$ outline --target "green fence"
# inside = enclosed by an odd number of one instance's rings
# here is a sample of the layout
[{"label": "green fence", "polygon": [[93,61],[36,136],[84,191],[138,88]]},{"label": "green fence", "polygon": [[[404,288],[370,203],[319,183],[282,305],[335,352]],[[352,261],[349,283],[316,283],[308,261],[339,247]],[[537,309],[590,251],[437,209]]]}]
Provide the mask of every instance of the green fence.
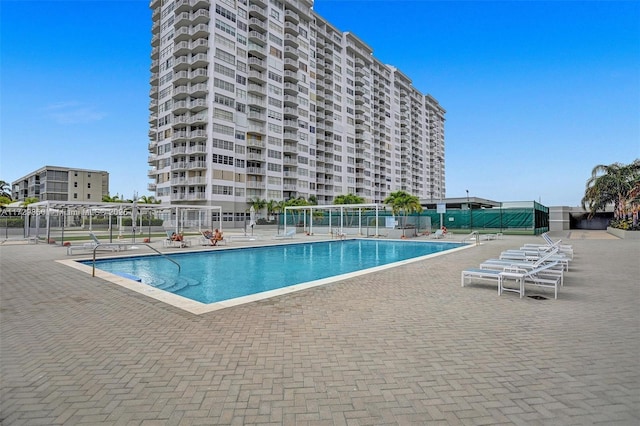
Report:
[{"label": "green fence", "polygon": [[[399,227],[406,226],[415,228],[419,231],[434,230],[438,229],[444,224],[449,232],[466,233],[473,231],[490,233],[501,232],[505,233],[538,235],[549,230],[549,213],[548,208],[536,202],[525,202],[523,203],[507,203],[511,206],[500,208],[463,209],[449,209],[441,215],[434,210],[425,210],[419,214],[407,215],[406,219],[401,213],[396,218]],[[364,227],[375,227],[375,211],[365,210],[359,220],[358,211],[345,211],[342,217],[344,226],[349,228]],[[314,226],[330,226],[337,227],[340,223],[340,212],[333,211],[329,220],[329,211],[316,211],[314,215],[313,222]],[[309,225],[309,217],[300,212],[287,216],[287,226],[296,226]],[[379,210],[378,215],[378,226],[384,228],[387,222],[386,218],[393,216],[389,210]],[[282,214],[279,221],[282,225]]]}]

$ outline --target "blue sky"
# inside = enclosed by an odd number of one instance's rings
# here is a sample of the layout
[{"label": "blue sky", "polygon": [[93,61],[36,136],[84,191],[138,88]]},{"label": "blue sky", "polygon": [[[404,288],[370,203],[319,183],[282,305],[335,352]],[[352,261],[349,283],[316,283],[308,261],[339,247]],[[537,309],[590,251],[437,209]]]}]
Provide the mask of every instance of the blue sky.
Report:
[{"label": "blue sky", "polygon": [[[340,30],[352,32],[373,48],[375,57],[400,69],[411,78],[416,88],[435,97],[446,110],[446,176],[448,197],[476,196],[499,201],[537,200],[548,206],[578,206],[593,167],[598,164],[629,163],[640,156],[640,1],[506,1],[316,0],[314,9]],[[54,165],[109,170],[111,194],[147,194],[149,57],[151,18],[147,0],[65,1],[1,0],[0,11],[0,180],[12,181],[44,165]]]}]

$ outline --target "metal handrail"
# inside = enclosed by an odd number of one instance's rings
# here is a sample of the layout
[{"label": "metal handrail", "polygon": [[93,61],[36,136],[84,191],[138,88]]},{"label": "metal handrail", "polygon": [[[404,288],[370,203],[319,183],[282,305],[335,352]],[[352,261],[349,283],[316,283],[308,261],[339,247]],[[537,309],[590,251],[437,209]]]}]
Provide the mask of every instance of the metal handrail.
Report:
[{"label": "metal handrail", "polygon": [[[117,246],[128,245],[125,243],[98,243],[93,249],[93,262],[92,277],[95,277],[96,250],[101,246]],[[181,266],[177,262],[155,248],[148,244],[144,243],[136,243],[136,245],[142,245],[146,246],[168,260],[178,266],[178,271],[180,274]]]}]

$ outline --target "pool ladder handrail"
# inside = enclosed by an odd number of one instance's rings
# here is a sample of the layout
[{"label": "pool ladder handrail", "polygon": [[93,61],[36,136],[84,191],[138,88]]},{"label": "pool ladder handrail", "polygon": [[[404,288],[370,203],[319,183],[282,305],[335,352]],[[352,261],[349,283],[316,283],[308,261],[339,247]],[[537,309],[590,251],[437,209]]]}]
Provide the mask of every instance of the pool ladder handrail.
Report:
[{"label": "pool ladder handrail", "polygon": [[[92,262],[93,266],[92,273],[92,277],[95,277],[96,250],[101,246],[114,246],[133,245],[133,243],[129,244],[125,243],[98,243],[93,249],[93,260]],[[178,274],[181,270],[180,264],[155,248],[150,245],[146,243],[135,243],[135,245],[143,245],[149,248],[168,260],[178,266]]]}]

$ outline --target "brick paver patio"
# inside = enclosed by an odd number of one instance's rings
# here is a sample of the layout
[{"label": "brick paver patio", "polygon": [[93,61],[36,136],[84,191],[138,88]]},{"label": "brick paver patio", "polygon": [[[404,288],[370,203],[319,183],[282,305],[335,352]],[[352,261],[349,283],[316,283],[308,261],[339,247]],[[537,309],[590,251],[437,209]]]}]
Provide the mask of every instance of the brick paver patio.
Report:
[{"label": "brick paver patio", "polygon": [[[261,424],[285,425],[534,424],[575,425],[601,424],[636,425],[640,422],[640,242],[605,238],[599,233],[575,232],[554,235],[574,245],[575,259],[556,300],[549,289],[530,292],[550,296],[550,300],[520,299],[514,294],[497,295],[496,287],[487,283],[460,287],[460,271],[525,242],[542,242],[540,237],[508,237],[474,248],[299,292],[196,316],[53,261],[67,257],[63,248],[44,245],[0,245],[0,356],[0,424],[5,425],[164,425]],[[233,271],[228,271],[229,285],[233,285]]]}]

